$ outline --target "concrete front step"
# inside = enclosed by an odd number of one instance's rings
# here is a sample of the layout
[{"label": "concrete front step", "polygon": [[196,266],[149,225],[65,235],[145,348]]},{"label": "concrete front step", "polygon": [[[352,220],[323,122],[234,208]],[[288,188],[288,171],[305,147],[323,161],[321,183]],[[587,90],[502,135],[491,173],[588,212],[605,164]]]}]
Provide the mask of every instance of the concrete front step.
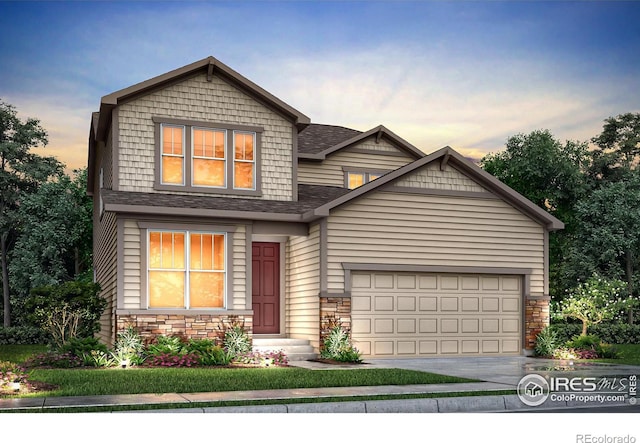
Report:
[{"label": "concrete front step", "polygon": [[278,338],[253,338],[253,351],[265,352],[272,351],[276,352],[281,351],[285,354],[290,361],[295,361],[312,360],[318,357],[316,353],[315,355],[313,348],[308,340],[300,339]]}]

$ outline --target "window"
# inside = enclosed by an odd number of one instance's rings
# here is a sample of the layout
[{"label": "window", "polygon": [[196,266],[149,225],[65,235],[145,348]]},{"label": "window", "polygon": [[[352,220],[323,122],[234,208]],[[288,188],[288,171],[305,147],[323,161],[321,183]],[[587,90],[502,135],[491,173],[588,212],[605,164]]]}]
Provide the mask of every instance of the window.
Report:
[{"label": "window", "polygon": [[235,132],[234,137],[234,188],[239,189],[254,189],[254,155],[255,133]]},{"label": "window", "polygon": [[347,171],[345,177],[346,187],[349,189],[354,189],[359,187],[384,175],[387,172],[361,172]]},{"label": "window", "polygon": [[148,235],[147,281],[148,287],[148,308],[225,308],[225,291],[226,269],[225,254],[226,234],[222,233],[179,231],[149,230]]},{"label": "window", "polygon": [[156,163],[160,165],[157,169],[155,188],[162,190],[179,190],[196,192],[223,193],[232,193],[244,195],[260,195],[260,148],[262,128],[219,123],[197,122],[159,117],[153,117],[157,133],[157,146]]},{"label": "window", "polygon": [[193,128],[192,158],[193,172],[192,185],[199,186],[224,187],[226,183],[225,176],[225,171],[226,131],[209,129]]},{"label": "window", "polygon": [[179,126],[163,125],[161,135],[162,157],[161,170],[162,168],[161,181],[164,184],[184,184],[184,153],[183,149],[184,143],[184,128]]}]

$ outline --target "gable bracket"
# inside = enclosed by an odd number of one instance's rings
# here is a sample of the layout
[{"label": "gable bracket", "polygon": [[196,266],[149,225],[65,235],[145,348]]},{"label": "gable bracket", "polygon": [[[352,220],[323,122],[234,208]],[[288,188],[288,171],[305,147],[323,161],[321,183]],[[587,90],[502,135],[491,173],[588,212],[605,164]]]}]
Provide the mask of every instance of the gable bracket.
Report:
[{"label": "gable bracket", "polygon": [[445,172],[447,164],[450,157],[450,154],[447,152],[448,153],[444,154],[441,160],[440,165],[440,170]]},{"label": "gable bracket", "polygon": [[379,144],[383,135],[383,131],[381,126],[378,131],[376,137],[375,143],[378,144]]},{"label": "gable bracket", "polygon": [[208,65],[207,78],[207,82],[211,82],[212,81],[214,65],[214,61],[212,60],[210,60]]}]

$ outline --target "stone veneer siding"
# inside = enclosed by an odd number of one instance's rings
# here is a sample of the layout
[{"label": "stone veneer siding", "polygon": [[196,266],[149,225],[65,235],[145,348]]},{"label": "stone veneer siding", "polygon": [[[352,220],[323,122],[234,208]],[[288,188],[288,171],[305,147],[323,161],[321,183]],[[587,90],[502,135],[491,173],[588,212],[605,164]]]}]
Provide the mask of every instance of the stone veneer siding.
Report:
[{"label": "stone veneer siding", "polygon": [[134,327],[145,340],[150,340],[159,335],[170,336],[178,336],[188,339],[209,339],[216,340],[217,344],[221,344],[221,333],[226,325],[230,324],[234,319],[244,323],[245,329],[252,339],[252,316],[210,315],[199,314],[193,315],[171,314],[130,314],[117,316],[117,330],[121,331],[130,326]]},{"label": "stone veneer siding", "polygon": [[537,335],[541,332],[544,327],[548,326],[550,321],[550,310],[549,312],[550,297],[546,296],[547,297],[530,297],[525,300],[525,350],[531,350],[535,349]]},{"label": "stone veneer siding", "polygon": [[322,344],[326,335],[324,327],[328,318],[339,320],[343,327],[350,331],[351,327],[351,299],[347,297],[320,297],[320,343]]}]

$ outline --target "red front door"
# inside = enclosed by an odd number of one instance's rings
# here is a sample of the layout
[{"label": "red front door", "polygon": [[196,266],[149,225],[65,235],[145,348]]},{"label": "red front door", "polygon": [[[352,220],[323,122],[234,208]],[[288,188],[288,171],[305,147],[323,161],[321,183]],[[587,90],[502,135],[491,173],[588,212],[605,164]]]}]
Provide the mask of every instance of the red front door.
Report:
[{"label": "red front door", "polygon": [[253,329],[254,334],[280,334],[280,243],[253,242],[252,247],[252,307],[254,312]]}]

